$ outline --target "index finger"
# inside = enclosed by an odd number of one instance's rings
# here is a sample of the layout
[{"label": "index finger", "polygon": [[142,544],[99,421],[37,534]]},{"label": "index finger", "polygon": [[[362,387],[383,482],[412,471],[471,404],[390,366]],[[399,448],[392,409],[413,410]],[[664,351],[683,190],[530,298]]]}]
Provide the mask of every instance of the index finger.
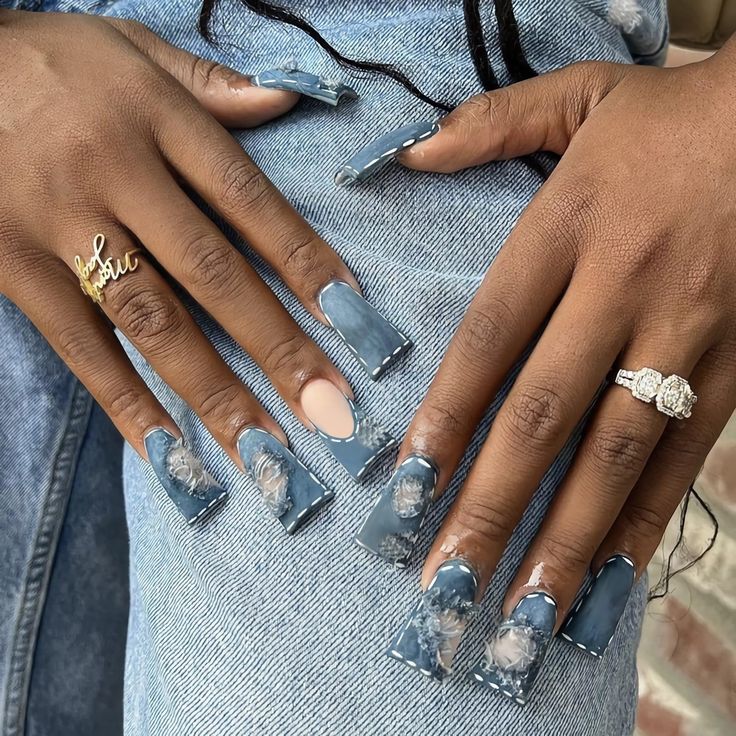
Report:
[{"label": "index finger", "polygon": [[[183,101],[176,107],[185,107],[186,111],[175,110],[160,126],[159,143],[162,153],[191,186],[225,218],[260,256],[270,264],[307,309],[318,319],[334,328],[371,377],[375,380],[411,346],[411,341],[363,298],[358,282],[340,257],[298,213],[232,137],[198,106]],[[174,121],[187,119],[186,128]]]}]

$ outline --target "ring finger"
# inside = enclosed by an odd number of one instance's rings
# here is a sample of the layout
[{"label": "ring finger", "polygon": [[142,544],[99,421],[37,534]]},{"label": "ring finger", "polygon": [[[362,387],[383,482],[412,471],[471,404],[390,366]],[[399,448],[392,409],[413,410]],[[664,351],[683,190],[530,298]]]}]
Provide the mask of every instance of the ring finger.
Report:
[{"label": "ring finger", "polygon": [[[521,702],[526,700],[538,674],[551,639],[572,603],[595,553],[620,511],[665,429],[668,418],[653,406],[647,406],[622,387],[612,384],[605,391],[588,426],[571,468],[566,475],[507,593],[503,609],[506,617],[489,642],[484,655],[473,670],[474,677],[480,682]],[[619,365],[635,370],[652,362],[652,356],[659,355],[657,367],[687,377],[707,347],[705,343],[691,345],[684,355],[680,350],[664,351],[661,343],[636,342],[622,354]],[[512,638],[520,652],[535,652],[523,659],[502,656]],[[621,566],[621,576],[633,583],[633,567],[629,559],[623,558],[615,563]],[[687,344],[684,340],[668,344]]]},{"label": "ring finger", "polygon": [[[464,595],[447,595],[448,602],[463,599],[470,604],[480,599],[511,534],[544,474],[585,412],[625,342],[630,327],[623,319],[613,323],[610,330],[598,329],[606,319],[595,297],[595,290],[587,289],[581,277],[574,277],[569,288],[495,418],[488,436],[452,506],[436,538],[423,569],[424,598],[444,595],[443,590],[463,585]],[[404,661],[422,662],[424,668],[440,679],[450,668],[451,656],[441,657],[421,643],[428,641],[417,627],[417,617],[413,613],[399,635],[402,644],[391,651]],[[458,641],[467,620],[462,615],[463,625],[455,628],[452,640]],[[464,567],[457,568],[459,559]]]}]

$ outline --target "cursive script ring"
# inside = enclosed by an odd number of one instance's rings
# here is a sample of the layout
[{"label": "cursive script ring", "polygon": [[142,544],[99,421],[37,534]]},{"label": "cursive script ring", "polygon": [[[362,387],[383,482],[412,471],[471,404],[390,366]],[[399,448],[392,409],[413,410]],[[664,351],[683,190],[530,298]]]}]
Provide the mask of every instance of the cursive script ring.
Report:
[{"label": "cursive script ring", "polygon": [[137,248],[126,252],[122,258],[115,258],[111,257],[103,258],[102,253],[106,240],[104,234],[99,233],[93,239],[93,253],[90,259],[85,261],[80,255],[75,256],[75,267],[82,291],[99,305],[104,299],[103,290],[108,283],[136,270],[139,264],[138,258],[133,257],[141,250]]}]

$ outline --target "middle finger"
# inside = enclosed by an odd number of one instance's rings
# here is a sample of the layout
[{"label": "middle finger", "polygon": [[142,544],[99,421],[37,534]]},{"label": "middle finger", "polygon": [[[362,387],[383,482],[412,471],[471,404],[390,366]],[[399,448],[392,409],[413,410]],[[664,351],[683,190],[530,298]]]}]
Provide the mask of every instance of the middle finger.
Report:
[{"label": "middle finger", "polygon": [[[585,412],[623,345],[630,328],[622,318],[605,331],[598,328],[607,321],[595,291],[587,288],[578,275],[573,281],[495,419],[488,437],[437,536],[423,569],[422,586],[431,595],[441,572],[461,559],[473,573],[472,594],[475,601],[480,599],[513,531],[544,474]],[[415,618],[412,614],[399,635],[403,646],[433,674],[440,677],[450,669],[450,662],[438,660],[437,655],[420,644],[426,639],[417,629]],[[452,634],[457,640],[462,634],[463,624]]]}]

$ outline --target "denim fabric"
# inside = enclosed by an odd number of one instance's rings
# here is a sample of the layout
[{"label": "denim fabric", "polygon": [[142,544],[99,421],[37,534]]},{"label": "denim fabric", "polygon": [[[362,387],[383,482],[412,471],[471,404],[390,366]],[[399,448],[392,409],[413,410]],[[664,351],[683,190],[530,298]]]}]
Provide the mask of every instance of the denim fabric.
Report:
[{"label": "denim fabric", "polygon": [[122,686],[128,598],[127,573],[127,547],[122,490],[122,441],[116,430],[25,317],[0,296],[0,451],[0,648],[0,735],[5,736],[67,736],[114,736],[122,731]]},{"label": "denim fabric", "polygon": [[[575,450],[573,440],[547,474],[509,546],[456,659],[457,676],[439,686],[384,656],[384,651],[416,596],[421,559],[491,422],[493,410],[481,426],[449,491],[430,511],[410,567],[394,570],[353,545],[353,536],[390,474],[391,457],[364,483],[349,481],[316,435],[310,434],[293,418],[255,365],[195,304],[191,310],[221,354],[285,428],[294,450],[337,495],[333,504],[295,537],[286,537],[268,513],[251,481],[241,474],[186,407],[128,345],[137,368],[179,424],[210,472],[231,494],[224,512],[194,530],[184,523],[149,468],[127,447],[123,473],[131,548],[131,600],[125,680],[125,726],[128,736],[239,736],[243,734],[443,736],[448,733],[550,736],[622,736],[633,731],[636,690],[635,656],[645,596],[644,581],[636,587],[605,657],[599,662],[559,642],[553,642],[529,703],[524,710],[462,676],[480,655],[515,570]],[[362,98],[333,109],[306,99],[288,116],[256,130],[236,133],[239,141],[272,180],[351,265],[371,303],[415,342],[414,351],[376,384],[365,375],[336,335],[316,323],[258,259],[251,259],[300,324],[320,344],[351,381],[360,405],[397,437],[402,437],[480,280],[539,184],[538,176],[517,161],[493,164],[447,178],[390,167],[359,187],[335,189],[332,175],[351,154],[386,131],[439,114],[386,78],[347,78]],[[306,0],[295,4],[345,55],[395,62],[429,94],[454,104],[480,90],[467,49],[460,1],[418,0],[400,4],[390,0]],[[169,41],[252,74],[295,59],[300,68],[334,78],[346,75],[301,32],[254,17],[229,0],[216,18],[228,43],[214,50],[196,34],[196,0],[121,0],[107,3],[52,3],[53,7],[100,12],[141,20]],[[584,58],[631,62],[634,55],[656,57],[666,41],[664,1],[641,0],[653,21],[647,38],[628,38],[609,22],[605,0],[515,0],[516,13],[529,62],[541,72]],[[482,3],[493,68],[503,70],[490,3]]]}]

